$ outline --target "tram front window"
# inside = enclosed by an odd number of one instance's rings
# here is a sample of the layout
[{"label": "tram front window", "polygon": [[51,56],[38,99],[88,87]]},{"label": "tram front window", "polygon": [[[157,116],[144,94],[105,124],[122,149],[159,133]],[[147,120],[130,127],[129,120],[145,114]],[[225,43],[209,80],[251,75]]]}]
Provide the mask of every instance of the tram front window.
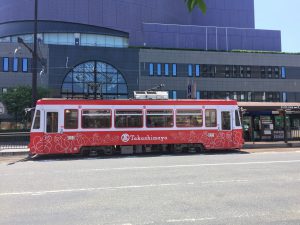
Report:
[{"label": "tram front window", "polygon": [[33,127],[33,129],[40,129],[40,110],[37,110],[35,116]]}]

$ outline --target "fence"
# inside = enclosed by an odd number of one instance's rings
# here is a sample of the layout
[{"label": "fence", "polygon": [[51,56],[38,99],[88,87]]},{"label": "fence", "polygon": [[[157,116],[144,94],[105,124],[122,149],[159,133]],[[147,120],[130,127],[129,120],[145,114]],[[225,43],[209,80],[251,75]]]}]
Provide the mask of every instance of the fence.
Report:
[{"label": "fence", "polygon": [[3,149],[10,149],[23,148],[27,148],[28,145],[30,140],[30,133],[28,132],[13,132],[15,133],[10,132],[8,133],[0,133],[0,150]]}]

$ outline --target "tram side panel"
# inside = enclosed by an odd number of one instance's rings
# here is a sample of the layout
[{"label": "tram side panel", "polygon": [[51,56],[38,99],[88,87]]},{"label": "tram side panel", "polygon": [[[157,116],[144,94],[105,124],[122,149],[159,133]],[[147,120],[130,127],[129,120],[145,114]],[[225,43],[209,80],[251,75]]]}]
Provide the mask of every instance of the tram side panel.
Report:
[{"label": "tram side panel", "polygon": [[[82,110],[73,107],[75,112],[77,109],[77,129],[64,129],[65,121],[66,107],[55,107],[37,107],[31,134],[30,150],[32,154],[74,154],[80,152],[81,147],[92,146],[114,146],[118,145],[122,146],[131,145],[152,145],[175,144],[202,144],[207,149],[237,149],[242,147],[243,139],[242,130],[240,126],[235,126],[234,110],[230,109],[224,109],[232,112],[231,127],[229,130],[222,130],[221,112],[217,111],[218,114],[216,127],[207,129],[203,128],[197,129],[190,128],[186,129],[173,127],[169,128],[159,128],[121,129],[99,129],[95,130],[91,129],[86,130],[78,129],[82,123],[82,118],[79,114]],[[205,115],[202,122],[206,123]],[[112,115],[112,121],[115,119]],[[67,107],[69,111],[71,107]],[[53,108],[58,109],[53,111]],[[172,120],[176,123],[175,119]]]}]

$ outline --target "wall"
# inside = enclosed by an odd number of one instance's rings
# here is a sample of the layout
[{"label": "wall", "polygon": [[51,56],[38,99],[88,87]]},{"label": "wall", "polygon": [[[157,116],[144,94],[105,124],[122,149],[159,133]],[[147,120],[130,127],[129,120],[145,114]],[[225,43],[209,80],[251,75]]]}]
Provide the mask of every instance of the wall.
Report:
[{"label": "wall", "polygon": [[[114,29],[129,33],[130,46],[141,46],[169,48],[191,48],[217,50],[246,49],[252,50],[281,51],[280,31],[255,30],[254,17],[254,0],[211,0],[207,1],[208,10],[205,15],[196,10],[189,14],[183,0],[91,0],[87,1],[77,0],[45,0],[39,2],[39,20],[61,21],[86,24]],[[33,10],[34,1],[2,0],[3,3],[0,9],[0,23],[5,23],[11,21],[17,21],[32,20],[34,15]]]}]

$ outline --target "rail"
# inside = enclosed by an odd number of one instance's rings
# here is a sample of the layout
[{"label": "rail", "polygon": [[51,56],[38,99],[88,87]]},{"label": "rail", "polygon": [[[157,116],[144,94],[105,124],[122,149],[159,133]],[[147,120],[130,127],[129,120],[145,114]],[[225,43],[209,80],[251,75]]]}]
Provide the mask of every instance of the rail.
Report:
[{"label": "rail", "polygon": [[27,148],[28,145],[30,140],[30,132],[8,132],[6,133],[0,133],[0,150],[7,149],[14,149]]}]

